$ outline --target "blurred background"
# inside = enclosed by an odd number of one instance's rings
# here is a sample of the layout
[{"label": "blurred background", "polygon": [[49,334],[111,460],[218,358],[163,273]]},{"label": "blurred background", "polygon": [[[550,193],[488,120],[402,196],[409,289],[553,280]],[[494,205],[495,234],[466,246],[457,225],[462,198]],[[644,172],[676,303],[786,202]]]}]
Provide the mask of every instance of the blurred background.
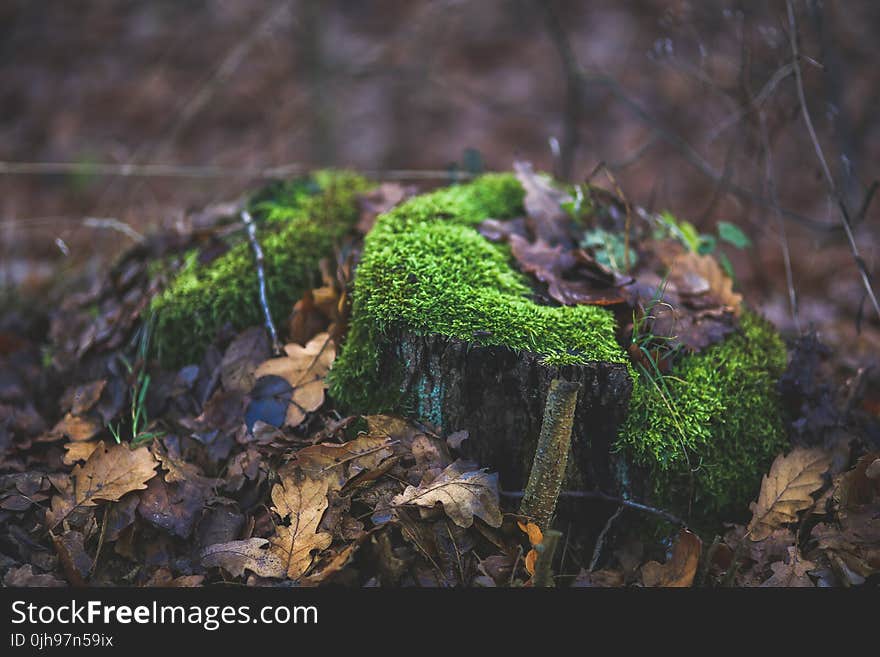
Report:
[{"label": "blurred background", "polygon": [[[2,0],[0,9],[0,286],[20,299],[52,303],[60,281],[100,276],[114,257],[144,234],[171,228],[192,209],[232,199],[272,177],[327,166],[355,167],[378,179],[403,179],[424,186],[445,184],[471,171],[508,169],[518,157],[570,181],[584,181],[603,162],[630,201],[656,211],[665,209],[711,233],[719,220],[737,224],[752,238],[754,248],[733,256],[739,284],[750,301],[787,332],[814,327],[838,350],[843,369],[878,362],[880,330],[817,155],[800,107],[786,2],[638,0],[543,1],[533,0],[187,0]],[[803,88],[819,144],[853,222],[853,237],[868,272],[878,271],[880,203],[865,203],[880,172],[880,4],[872,0],[833,2],[796,0],[793,5],[798,26]]]}]

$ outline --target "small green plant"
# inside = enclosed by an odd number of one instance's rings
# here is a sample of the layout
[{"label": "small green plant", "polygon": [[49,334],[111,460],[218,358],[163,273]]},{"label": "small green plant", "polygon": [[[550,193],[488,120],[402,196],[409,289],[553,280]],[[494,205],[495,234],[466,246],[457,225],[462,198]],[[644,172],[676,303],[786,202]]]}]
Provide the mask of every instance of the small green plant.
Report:
[{"label": "small green plant", "polygon": [[655,237],[659,239],[670,236],[679,240],[691,251],[701,255],[715,254],[720,265],[731,278],[735,280],[735,273],[731,262],[726,254],[719,250],[719,243],[726,243],[738,249],[745,249],[751,247],[752,243],[748,236],[736,225],[725,221],[719,221],[716,226],[717,236],[712,234],[700,233],[692,223],[685,220],[680,220],[666,210],[659,214],[661,225]]},{"label": "small green plant", "polygon": [[[141,329],[138,341],[137,357],[134,363],[120,353],[119,358],[131,377],[135,378],[130,391],[131,397],[130,418],[131,422],[129,443],[134,447],[145,444],[164,434],[160,431],[148,431],[149,421],[147,413],[146,398],[151,380],[150,376],[145,370],[146,359],[149,351],[149,343],[152,326],[152,321],[147,320]],[[108,428],[117,443],[121,443],[124,431],[122,421],[115,426],[108,424]]]}]

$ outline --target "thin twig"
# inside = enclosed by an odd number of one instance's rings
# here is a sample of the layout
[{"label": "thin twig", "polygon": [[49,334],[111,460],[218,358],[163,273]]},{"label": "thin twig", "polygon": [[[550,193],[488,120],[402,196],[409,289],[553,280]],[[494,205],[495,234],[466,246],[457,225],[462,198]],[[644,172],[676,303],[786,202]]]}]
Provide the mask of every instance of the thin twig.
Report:
[{"label": "thin twig", "polygon": [[[680,526],[686,527],[687,523],[675,515],[665,510],[653,507],[649,505],[618,497],[599,491],[572,491],[562,490],[559,495],[560,498],[579,499],[595,499],[614,503],[661,517],[673,524]],[[501,491],[500,495],[510,498],[519,499],[524,496],[524,491]]]},{"label": "thin twig", "polygon": [[580,72],[576,57],[567,34],[553,5],[549,0],[539,0],[538,5],[544,12],[547,31],[559,55],[565,79],[566,94],[564,116],[564,131],[561,145],[559,177],[564,180],[570,179],[574,162],[574,158],[580,139],[578,128],[582,111],[582,100],[583,90],[580,80]]},{"label": "thin twig", "polygon": [[262,249],[257,239],[255,224],[250,214],[247,210],[242,210],[241,215],[242,219],[246,226],[248,238],[255,257],[259,289],[260,304],[264,315],[266,329],[269,333],[274,353],[278,355],[282,353],[282,349],[272,317],[267,298],[264,265],[264,257]]},{"label": "thin twig", "polygon": [[766,117],[763,109],[758,112],[759,124],[759,129],[764,156],[765,170],[765,178],[767,182],[768,192],[777,222],[781,243],[791,315],[797,332],[801,334],[801,329],[796,291],[794,285],[792,264],[785,222],[779,209],[772,156],[766,124]]},{"label": "thin twig", "polygon": [[[277,180],[309,173],[313,168],[303,163],[292,163],[269,167],[242,167],[196,166],[157,163],[127,164],[73,162],[15,161],[0,161],[0,175],[86,175],[128,177],[206,179],[246,179]],[[452,177],[449,170],[389,169],[374,168],[358,170],[365,177],[384,180],[423,181],[439,181],[448,180]],[[476,174],[462,171],[455,174],[457,178],[472,179]]]},{"label": "thin twig", "polygon": [[880,318],[880,305],[874,292],[866,266],[859,252],[852,229],[849,212],[845,201],[837,187],[828,165],[813,124],[806,100],[800,61],[801,57],[798,44],[798,28],[793,6],[791,0],[786,0],[790,32],[789,37],[792,53],[796,85],[799,102],[806,126],[830,194],[835,201],[840,212],[842,224],[847,237],[852,255],[866,291],[879,318]]},{"label": "thin twig", "polygon": [[594,572],[600,558],[602,550],[604,545],[605,539],[613,524],[623,511],[625,507],[622,503],[611,516],[607,520],[596,541],[593,552],[591,562],[588,569],[589,572]]}]

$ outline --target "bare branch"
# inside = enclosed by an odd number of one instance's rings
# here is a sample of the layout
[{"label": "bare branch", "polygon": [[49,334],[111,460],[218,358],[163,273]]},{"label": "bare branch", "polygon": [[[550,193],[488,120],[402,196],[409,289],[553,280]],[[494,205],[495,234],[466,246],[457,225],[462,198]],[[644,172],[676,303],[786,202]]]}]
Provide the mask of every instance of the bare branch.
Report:
[{"label": "bare branch", "polygon": [[799,101],[806,126],[824,177],[830,195],[835,201],[840,213],[843,227],[849,242],[851,252],[867,294],[879,319],[880,317],[880,305],[874,292],[866,266],[861,256],[852,230],[849,212],[845,201],[837,187],[827,162],[812,121],[806,101],[801,68],[798,40],[798,28],[793,6],[791,0],[786,0],[790,32],[789,36],[792,53],[796,84]]}]

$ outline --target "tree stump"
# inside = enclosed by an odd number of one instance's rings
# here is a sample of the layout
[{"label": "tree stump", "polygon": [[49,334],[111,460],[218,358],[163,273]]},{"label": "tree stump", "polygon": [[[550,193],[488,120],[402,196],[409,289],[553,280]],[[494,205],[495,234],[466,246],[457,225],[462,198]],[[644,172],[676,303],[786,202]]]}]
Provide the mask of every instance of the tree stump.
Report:
[{"label": "tree stump", "polygon": [[527,481],[542,421],[545,401],[550,383],[554,378],[580,383],[566,486],[575,489],[599,489],[609,492],[619,489],[616,460],[611,448],[627,410],[633,383],[624,364],[605,362],[591,362],[581,365],[554,366],[542,364],[540,355],[496,346],[484,346],[438,335],[419,336],[411,332],[398,331],[382,350],[378,380],[381,386],[399,386],[404,400],[415,416],[438,427],[446,434],[465,429],[470,436],[461,446],[462,454],[499,473],[502,486],[508,490],[521,490]]}]

